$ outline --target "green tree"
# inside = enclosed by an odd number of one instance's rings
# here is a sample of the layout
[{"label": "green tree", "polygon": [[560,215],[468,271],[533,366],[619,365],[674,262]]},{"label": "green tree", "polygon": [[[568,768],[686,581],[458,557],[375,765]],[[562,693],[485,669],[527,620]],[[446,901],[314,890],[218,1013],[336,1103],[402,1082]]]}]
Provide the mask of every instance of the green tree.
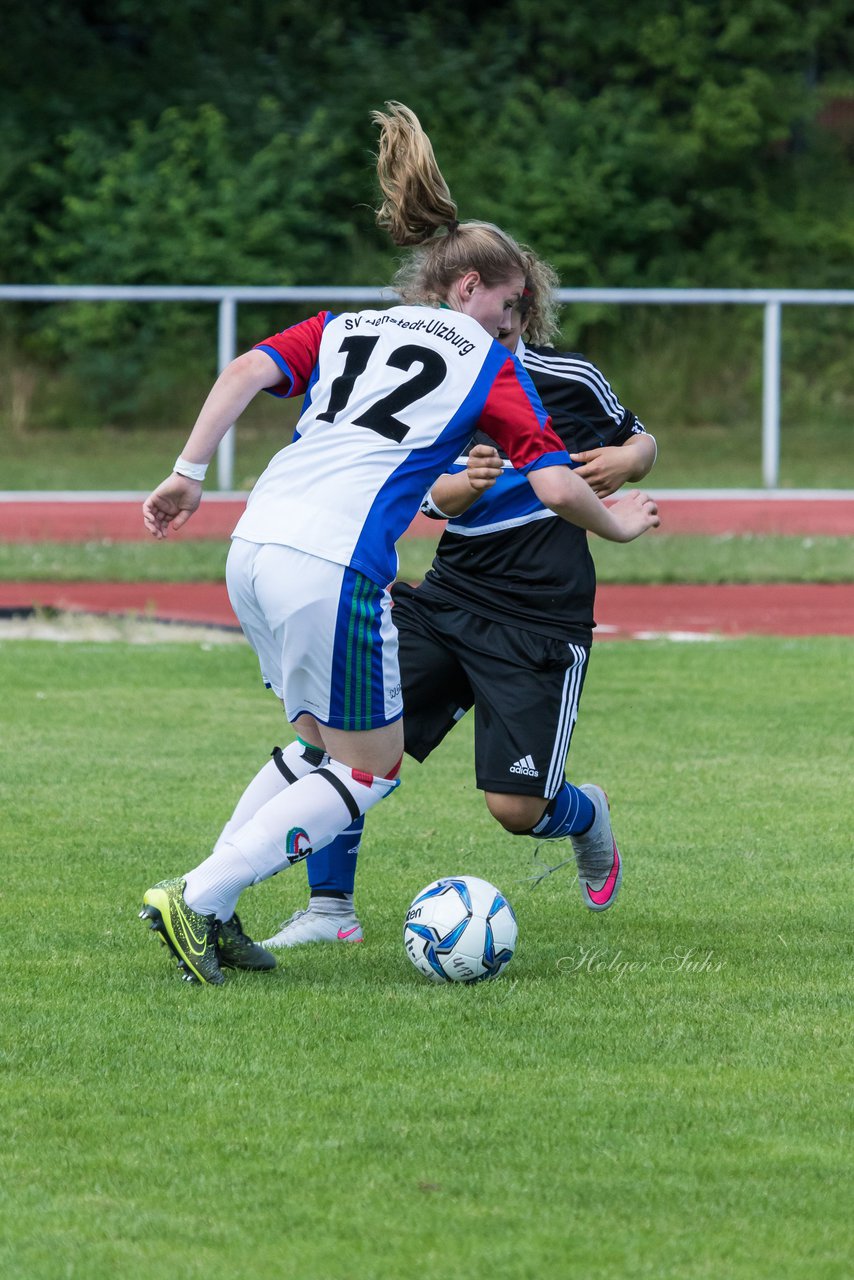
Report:
[{"label": "green tree", "polygon": [[[119,283],[383,283],[394,269],[395,251],[374,227],[371,109],[396,96],[422,115],[463,217],[492,218],[551,258],[566,284],[839,286],[849,284],[854,244],[850,143],[820,127],[820,112],[831,90],[853,96],[851,0],[639,0],[627,11],[621,1],[497,0],[491,6],[437,0],[423,11],[362,0],[266,0],[182,0],[49,0],[40,7],[17,8],[6,18],[0,52],[0,280]],[[187,361],[207,320],[182,308],[105,307],[15,313],[19,331],[36,324],[41,355],[72,358],[85,382],[110,384],[108,359],[91,374],[102,342],[117,337],[128,353],[125,381],[165,343],[159,376]]]}]

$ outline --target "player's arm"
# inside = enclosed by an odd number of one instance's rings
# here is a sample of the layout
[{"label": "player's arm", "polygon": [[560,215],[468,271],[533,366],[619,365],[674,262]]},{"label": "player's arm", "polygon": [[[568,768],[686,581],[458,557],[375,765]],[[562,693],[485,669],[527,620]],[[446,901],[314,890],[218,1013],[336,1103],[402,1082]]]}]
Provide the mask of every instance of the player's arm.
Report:
[{"label": "player's arm", "polygon": [[480,497],[483,492],[494,485],[502,470],[503,464],[499,453],[492,445],[476,444],[469,451],[465,469],[454,473],[447,473],[439,477],[430,489],[429,500],[437,517],[453,518],[463,513]]},{"label": "player's arm", "polygon": [[627,483],[636,483],[648,474],[655,462],[657,455],[657,446],[653,436],[645,432],[631,435],[623,444],[598,448],[570,454],[572,461],[578,464],[576,471],[591,487],[600,499],[609,496]]},{"label": "player's arm", "polygon": [[509,360],[498,372],[481,411],[481,429],[505,450],[514,466],[526,476],[540,502],[571,523],[612,541],[629,542],[660,523],[655,502],[646,494],[634,491],[608,509],[590,487],[569,465],[569,456],[555,432],[532,383],[523,386],[517,375],[515,362]]},{"label": "player's arm", "polygon": [[[281,371],[271,357],[261,350],[254,349],[236,358],[220,374],[210,392],[182,451],[179,465],[190,463],[189,471],[199,468],[201,475],[228,430],[259,391],[281,382]],[[169,529],[179,530],[199,506],[202,493],[202,479],[174,472],[149,495],[143,504],[144,525],[155,538],[166,538]]]},{"label": "player's arm", "polygon": [[260,391],[277,384],[281,381],[281,373],[272,358],[264,351],[253,349],[234,359],[217,378],[204,404],[181,455],[187,461],[195,463],[208,463],[229,428]]},{"label": "player's arm", "polygon": [[565,520],[611,541],[629,542],[660,523],[655,502],[649,495],[635,489],[612,506],[607,508],[577,472],[564,465],[554,465],[531,469],[527,473],[527,477],[539,500]]},{"label": "player's arm", "polygon": [[178,461],[181,472],[174,471],[143,503],[143,523],[155,538],[166,538],[169,529],[179,530],[199,506],[206,467],[227,431],[259,391],[267,389],[285,397],[305,392],[317,358],[321,340],[330,313],[323,311],[273,336],[232,361],[221,373],[208,396]]}]

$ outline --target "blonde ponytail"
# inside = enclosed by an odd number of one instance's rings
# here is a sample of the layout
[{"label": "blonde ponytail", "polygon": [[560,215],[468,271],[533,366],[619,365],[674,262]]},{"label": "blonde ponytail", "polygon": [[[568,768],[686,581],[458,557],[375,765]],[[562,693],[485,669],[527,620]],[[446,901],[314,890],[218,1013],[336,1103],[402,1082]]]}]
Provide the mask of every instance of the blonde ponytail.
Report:
[{"label": "blonde ponytail", "polygon": [[377,224],[387,230],[396,246],[416,248],[395,276],[394,283],[404,302],[436,304],[445,301],[454,282],[470,271],[477,271],[487,287],[498,285],[526,269],[526,262],[516,241],[492,223],[457,221],[457,206],[438,167],[430,140],[413,111],[397,101],[388,101],[385,112],[373,111],[372,118],[380,127],[377,174],[383,200],[376,212]]},{"label": "blonde ponytail", "polygon": [[386,113],[374,111],[371,116],[381,129],[377,162],[377,176],[384,198],[376,214],[377,224],[388,231],[394,243],[399,246],[421,245],[440,228],[456,224],[457,207],[436,162],[431,143],[414,112],[399,102],[389,100]]}]

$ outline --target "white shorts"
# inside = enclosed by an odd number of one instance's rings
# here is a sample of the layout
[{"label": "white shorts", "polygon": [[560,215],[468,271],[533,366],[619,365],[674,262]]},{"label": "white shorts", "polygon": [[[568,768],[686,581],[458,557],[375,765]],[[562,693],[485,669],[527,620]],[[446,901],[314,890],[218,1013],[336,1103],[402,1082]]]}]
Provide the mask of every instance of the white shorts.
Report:
[{"label": "white shorts", "polygon": [[264,682],[281,698],[291,723],[304,713],[332,728],[353,731],[376,729],[399,719],[403,711],[396,628],[391,620],[391,600],[389,592],[355,570],[279,544],[257,544],[234,537],[226,564],[226,582],[231,603],[245,635],[258,657]]}]

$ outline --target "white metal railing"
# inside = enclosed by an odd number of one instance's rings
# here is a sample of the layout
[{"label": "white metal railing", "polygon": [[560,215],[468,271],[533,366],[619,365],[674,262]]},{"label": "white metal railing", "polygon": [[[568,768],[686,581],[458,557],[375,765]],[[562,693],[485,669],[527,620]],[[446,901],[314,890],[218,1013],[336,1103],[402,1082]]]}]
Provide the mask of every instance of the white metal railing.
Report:
[{"label": "white metal railing", "polygon": [[[776,489],[779,481],[780,433],[781,308],[785,305],[847,306],[854,304],[854,290],[630,288],[563,288],[556,291],[559,302],[667,305],[694,305],[715,304],[760,305],[764,308],[762,393],[762,482],[766,489]],[[237,304],[243,302],[393,303],[398,297],[391,288],[320,286],[280,287],[109,285],[8,285],[0,285],[0,301],[200,301],[218,304],[218,367],[220,371],[235,357]],[[233,425],[219,446],[217,458],[217,484],[222,491],[233,487],[235,434]]]}]

